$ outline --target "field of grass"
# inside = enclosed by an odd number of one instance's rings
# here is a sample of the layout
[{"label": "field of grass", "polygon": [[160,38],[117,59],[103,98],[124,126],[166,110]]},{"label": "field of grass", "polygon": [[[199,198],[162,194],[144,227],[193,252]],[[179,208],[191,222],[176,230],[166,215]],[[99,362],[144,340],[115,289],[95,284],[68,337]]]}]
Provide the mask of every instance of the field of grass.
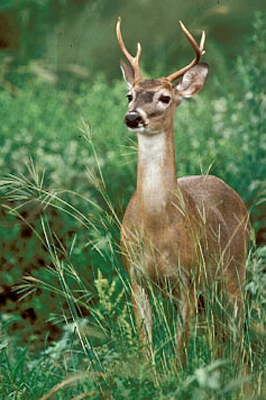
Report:
[{"label": "field of grass", "polygon": [[[209,300],[202,322],[197,317],[191,321],[191,336],[187,350],[188,364],[186,368],[177,368],[173,328],[177,317],[172,303],[163,299],[159,292],[153,295],[154,325],[154,341],[150,360],[143,357],[133,316],[128,279],[122,265],[119,247],[119,229],[124,209],[136,185],[136,141],[122,125],[126,106],[126,89],[123,81],[110,84],[102,75],[90,82],[78,82],[70,76],[55,84],[50,73],[24,67],[6,77],[0,92],[0,167],[0,244],[1,264],[0,287],[0,400],[90,399],[223,400],[253,399],[262,400],[266,398],[265,371],[266,361],[265,347],[266,263],[265,224],[266,96],[262,89],[266,87],[266,38],[265,19],[257,16],[252,37],[248,38],[245,55],[236,60],[234,71],[224,70],[218,78],[211,75],[205,91],[194,100],[182,104],[176,114],[176,155],[178,176],[206,173],[214,174],[223,179],[239,193],[250,210],[253,229],[247,267],[245,329],[243,337],[238,338],[233,316],[226,327],[228,332],[222,358],[215,357],[213,317],[216,312],[222,313],[214,289],[208,293]],[[236,356],[241,340],[240,358]]]}]

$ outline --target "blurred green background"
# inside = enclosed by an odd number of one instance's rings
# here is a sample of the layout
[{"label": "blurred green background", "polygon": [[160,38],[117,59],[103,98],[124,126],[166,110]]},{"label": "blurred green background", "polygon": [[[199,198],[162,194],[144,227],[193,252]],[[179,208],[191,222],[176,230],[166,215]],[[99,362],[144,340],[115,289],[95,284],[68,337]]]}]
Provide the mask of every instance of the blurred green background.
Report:
[{"label": "blurred green background", "polygon": [[[263,245],[266,240],[265,212],[266,106],[266,51],[265,0],[205,0],[191,1],[157,0],[115,1],[99,0],[0,0],[0,155],[1,177],[0,242],[1,271],[0,280],[0,305],[2,313],[16,316],[8,324],[10,332],[20,329],[20,336],[28,339],[28,324],[32,325],[31,334],[33,338],[45,337],[44,320],[51,339],[57,337],[58,332],[54,324],[62,309],[67,313],[67,300],[55,301],[55,290],[44,290],[41,286],[29,289],[30,295],[18,303],[19,293],[13,289],[22,283],[23,277],[30,275],[60,288],[60,280],[51,271],[55,270],[55,261],[44,243],[46,239],[44,228],[60,259],[75,266],[79,275],[85,279],[91,294],[90,301],[95,302],[93,282],[99,268],[105,276],[116,276],[115,264],[122,266],[118,255],[114,260],[110,243],[118,250],[119,230],[113,213],[121,220],[127,203],[135,188],[136,176],[136,140],[124,127],[123,120],[126,109],[126,88],[121,76],[119,65],[120,54],[115,35],[115,25],[119,14],[122,18],[123,35],[129,49],[135,54],[137,41],[142,42],[143,52],[141,63],[146,77],[161,77],[188,63],[193,55],[190,47],[179,29],[178,20],[182,19],[196,38],[200,38],[201,30],[206,29],[207,37],[205,61],[210,64],[210,75],[205,90],[194,100],[184,102],[177,112],[176,144],[178,176],[211,172],[222,178],[240,194],[250,210],[256,244]],[[84,124],[89,126],[94,146],[83,138]],[[105,184],[99,183],[99,165]],[[80,315],[87,314],[86,309],[80,308]]]},{"label": "blurred green background", "polygon": [[233,66],[234,61],[243,51],[245,44],[243,39],[252,32],[252,23],[255,11],[265,11],[265,2],[261,0],[248,1],[240,0],[205,0],[191,1],[155,0],[115,1],[99,0],[1,0],[0,9],[0,47],[12,56],[12,65],[26,65],[34,61],[53,72],[58,74],[70,72],[91,77],[100,72],[110,79],[118,78],[119,72],[117,67],[119,52],[114,33],[115,24],[119,14],[123,19],[124,36],[129,48],[135,50],[137,40],[141,42],[144,48],[142,63],[147,71],[167,74],[177,67],[185,57],[191,55],[189,47],[179,31],[178,20],[182,19],[196,35],[204,28],[208,38],[208,52],[212,61],[213,72],[220,60],[209,51],[215,43],[217,53],[222,53],[228,65]]}]

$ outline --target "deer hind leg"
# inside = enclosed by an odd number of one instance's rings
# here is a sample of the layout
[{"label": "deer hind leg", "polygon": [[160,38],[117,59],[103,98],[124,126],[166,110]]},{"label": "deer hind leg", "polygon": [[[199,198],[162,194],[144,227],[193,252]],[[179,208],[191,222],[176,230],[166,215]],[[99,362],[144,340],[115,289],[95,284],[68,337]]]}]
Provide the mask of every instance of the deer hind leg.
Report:
[{"label": "deer hind leg", "polygon": [[236,260],[232,260],[230,264],[230,270],[228,276],[227,292],[229,307],[231,312],[230,314],[231,320],[234,322],[230,325],[233,327],[233,340],[235,345],[234,347],[235,351],[234,358],[239,369],[245,377],[248,375],[248,359],[245,349],[244,324],[245,318],[245,295],[244,291],[245,277],[245,270],[246,258],[243,251],[243,255]]},{"label": "deer hind leg", "polygon": [[238,358],[243,351],[243,342],[244,338],[243,334],[243,330],[245,311],[245,297],[244,293],[245,275],[245,264],[246,260],[243,254],[243,258],[238,260],[232,259],[229,266],[228,271],[227,293],[228,303],[233,330],[233,338],[238,344]]},{"label": "deer hind leg", "polygon": [[135,281],[132,281],[131,286],[131,290],[133,307],[133,311],[138,329],[139,329],[141,342],[143,349],[147,356],[153,360],[152,341],[152,313],[147,291],[139,284]]},{"label": "deer hind leg", "polygon": [[212,286],[211,295],[207,295],[209,306],[208,314],[212,317],[208,319],[214,321],[215,327],[213,339],[213,358],[229,358],[235,362],[236,369],[241,366],[244,349],[244,343],[243,328],[245,307],[244,296],[245,268],[245,258],[236,260],[233,256],[228,261],[227,267],[221,267],[220,274],[221,279]]},{"label": "deer hind leg", "polygon": [[244,348],[244,333],[245,305],[245,290],[244,292],[246,269],[247,249],[249,236],[247,224],[248,224],[247,216],[240,219],[235,228],[229,241],[230,245],[228,249],[229,258],[227,263],[227,267],[225,271],[226,289],[225,287],[228,304],[228,309],[230,314],[233,339],[237,346],[234,346],[237,351],[236,357],[240,363],[242,361],[238,358],[243,354]]},{"label": "deer hind leg", "polygon": [[233,325],[234,332],[233,333],[233,339],[235,343],[234,350],[235,348],[234,358],[236,367],[238,367],[239,372],[245,379],[242,388],[244,394],[250,396],[251,394],[251,387],[248,378],[250,372],[249,365],[248,354],[245,348],[245,299],[244,285],[245,283],[245,272],[246,258],[244,250],[242,256],[243,257],[238,257],[238,263],[234,259],[231,263],[229,276],[228,279],[227,290],[228,302],[231,309],[231,317],[235,323]]}]

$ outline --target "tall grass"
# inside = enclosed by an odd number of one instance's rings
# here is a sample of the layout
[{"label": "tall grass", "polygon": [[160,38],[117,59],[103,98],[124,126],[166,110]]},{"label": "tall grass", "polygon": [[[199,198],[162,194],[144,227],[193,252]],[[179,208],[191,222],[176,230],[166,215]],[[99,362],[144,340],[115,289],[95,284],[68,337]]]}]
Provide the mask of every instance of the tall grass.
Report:
[{"label": "tall grass", "polygon": [[[130,284],[121,266],[118,248],[110,234],[104,247],[98,242],[91,240],[89,245],[99,252],[104,264],[109,264],[110,274],[103,273],[100,265],[95,270],[94,280],[90,284],[80,277],[76,267],[71,261],[71,253],[75,251],[75,241],[68,250],[58,239],[53,231],[45,212],[48,205],[65,212],[88,230],[88,238],[98,234],[99,226],[106,227],[110,221],[119,228],[120,223],[108,194],[97,154],[95,150],[88,125],[83,122],[82,130],[92,150],[99,171],[92,176],[109,212],[89,199],[83,198],[97,211],[99,220],[97,225],[64,198],[66,193],[57,193],[43,188],[43,178],[34,165],[30,165],[31,179],[13,175],[0,182],[9,201],[18,200],[38,204],[42,207],[41,223],[43,235],[34,232],[45,247],[50,259],[48,274],[52,277],[47,281],[30,275],[24,277],[24,282],[18,289],[23,297],[40,287],[56,294],[58,299],[62,298],[68,304],[68,311],[63,310],[61,315],[52,317],[57,324],[63,318],[65,322],[64,332],[60,340],[47,347],[36,359],[27,360],[29,354],[26,349],[19,350],[17,358],[4,332],[0,366],[9,372],[2,375],[2,398],[13,393],[13,398],[41,399],[52,398],[64,399],[85,398],[170,399],[262,399],[266,392],[263,380],[265,364],[265,329],[263,324],[265,320],[266,282],[263,283],[266,253],[264,248],[257,250],[251,249],[247,264],[248,278],[246,285],[247,304],[244,336],[238,337],[233,314],[227,321],[227,336],[223,346],[222,359],[217,358],[218,351],[215,339],[215,318],[225,312],[221,305],[215,288],[207,288],[204,314],[200,319],[198,313],[190,322],[191,335],[188,347],[184,349],[188,357],[187,368],[180,368],[176,362],[177,354],[173,329],[178,317],[173,299],[169,297],[165,300],[159,291],[149,284],[152,299],[154,332],[153,342],[150,346],[150,359],[142,355],[138,331],[132,313],[132,305],[130,295]],[[21,219],[19,208],[10,208],[10,212]],[[239,340],[243,341],[240,357],[236,357],[239,350]],[[32,378],[28,385],[25,381],[28,375]],[[87,317],[83,318],[83,309]],[[249,386],[244,385],[248,380]]]},{"label": "tall grass", "polygon": [[[0,279],[1,290],[8,299],[1,313],[0,350],[0,395],[2,399],[119,399],[224,399],[262,399],[266,397],[265,378],[265,313],[266,291],[265,273],[266,247],[256,247],[254,234],[247,263],[245,326],[243,335],[239,336],[233,314],[227,315],[220,303],[215,286],[205,294],[205,313],[190,320],[191,337],[185,351],[188,357],[187,368],[178,367],[174,328],[178,318],[176,306],[171,297],[166,299],[150,283],[153,313],[153,342],[150,346],[150,358],[145,358],[133,315],[129,281],[121,262],[119,243],[120,223],[124,207],[135,187],[136,143],[131,139],[125,139],[126,134],[121,122],[125,111],[124,88],[119,82],[110,88],[100,76],[88,90],[83,84],[75,90],[59,90],[40,80],[26,79],[16,97],[5,91],[0,92],[1,104],[1,135],[0,164],[6,177],[0,179],[1,201],[1,239],[2,273]],[[251,207],[257,231],[263,226],[262,216],[263,168],[265,149],[261,140],[265,123],[265,96],[261,91],[261,82],[265,79],[264,68],[258,61],[265,52],[265,31],[262,17],[257,17],[255,32],[243,57],[237,61],[235,85],[216,82],[212,91],[224,94],[215,99],[204,93],[196,101],[182,105],[178,111],[176,143],[178,176],[209,171],[218,175],[238,191]],[[221,354],[215,341],[214,318],[216,314],[226,321],[227,336]],[[41,323],[48,318],[50,327],[61,326],[62,333],[58,341],[50,341],[49,330]],[[31,328],[26,322],[30,312],[38,321]],[[18,292],[22,302],[11,301]],[[13,118],[7,118],[11,109]],[[82,121],[79,115],[87,115]]]}]

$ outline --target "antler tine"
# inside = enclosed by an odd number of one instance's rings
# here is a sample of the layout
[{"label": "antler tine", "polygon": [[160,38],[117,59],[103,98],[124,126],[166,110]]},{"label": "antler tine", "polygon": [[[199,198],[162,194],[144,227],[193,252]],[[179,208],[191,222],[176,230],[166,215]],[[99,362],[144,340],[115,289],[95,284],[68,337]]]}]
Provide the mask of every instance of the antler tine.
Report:
[{"label": "antler tine", "polygon": [[141,72],[140,68],[139,63],[140,58],[142,49],[140,43],[137,44],[137,53],[135,57],[134,57],[130,54],[126,48],[126,47],[122,38],[121,29],[121,18],[119,15],[117,23],[116,28],[117,39],[122,52],[131,65],[134,71],[134,73],[135,79],[139,79],[141,76]]},{"label": "antler tine", "polygon": [[202,31],[202,35],[199,47],[197,43],[193,37],[184,25],[180,19],[179,23],[182,30],[185,35],[189,41],[196,53],[196,55],[192,62],[186,66],[179,70],[171,74],[167,77],[168,80],[173,81],[185,74],[185,73],[200,61],[201,56],[205,54],[204,46],[205,44],[206,36],[205,31]]}]

